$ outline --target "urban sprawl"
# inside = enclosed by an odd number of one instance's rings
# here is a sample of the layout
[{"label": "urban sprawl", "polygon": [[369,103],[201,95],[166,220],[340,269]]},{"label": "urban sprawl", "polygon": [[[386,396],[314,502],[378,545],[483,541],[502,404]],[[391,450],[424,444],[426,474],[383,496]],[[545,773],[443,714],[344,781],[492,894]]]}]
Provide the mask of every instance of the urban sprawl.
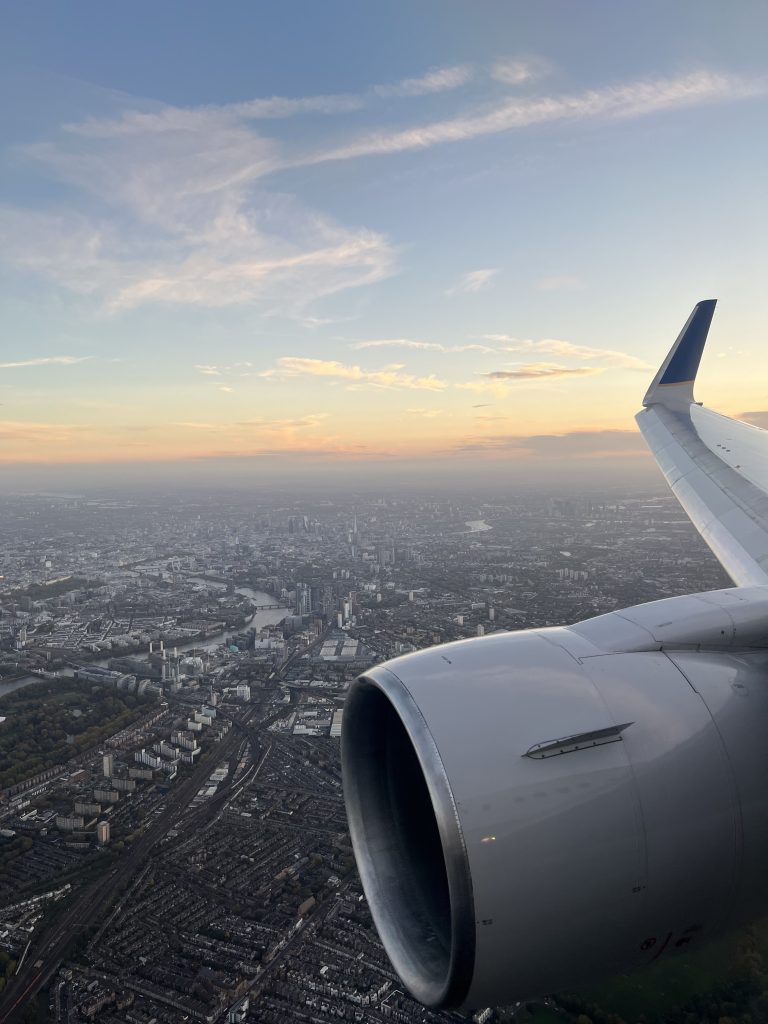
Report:
[{"label": "urban sprawl", "polygon": [[[198,1021],[406,1022],[460,1019],[425,1009],[405,994],[377,939],[356,873],[343,808],[339,756],[345,692],[351,680],[372,664],[422,647],[496,632],[562,624],[652,599],[729,585],[671,496],[550,496],[532,491],[511,501],[378,497],[317,500],[175,497],[142,501],[55,495],[0,498],[0,1020],[153,1024]],[[505,1021],[532,1008],[479,1009],[476,1021]]]}]

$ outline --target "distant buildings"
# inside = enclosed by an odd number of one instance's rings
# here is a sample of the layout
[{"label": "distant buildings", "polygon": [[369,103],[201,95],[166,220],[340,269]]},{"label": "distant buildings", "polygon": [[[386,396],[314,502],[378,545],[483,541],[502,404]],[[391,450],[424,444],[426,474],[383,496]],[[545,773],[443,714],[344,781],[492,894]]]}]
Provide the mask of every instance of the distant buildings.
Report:
[{"label": "distant buildings", "polygon": [[[33,783],[11,807],[3,838],[33,837],[32,850],[13,863],[42,889],[57,874],[93,856],[94,845],[107,846],[117,859],[122,842],[159,818],[175,772],[197,761],[204,745],[211,751],[210,774],[193,799],[191,817],[181,816],[169,835],[182,840],[158,844],[90,954],[93,972],[62,974],[55,985],[56,1012],[81,1019],[136,1019],[248,1020],[248,996],[265,1024],[295,1019],[388,1019],[404,1024],[444,1020],[413,1002],[393,980],[355,876],[341,794],[339,755],[344,693],[352,677],[376,661],[435,643],[568,621],[661,596],[726,586],[723,575],[672,498],[550,500],[532,492],[485,503],[479,496],[449,500],[396,495],[380,500],[314,502],[306,513],[290,496],[228,503],[225,515],[216,494],[141,506],[87,505],[90,535],[62,527],[53,569],[47,567],[55,499],[9,499],[5,506],[26,528],[2,543],[3,571],[13,587],[32,587],[28,595],[0,594],[0,667],[7,671],[61,671],[92,656],[111,659],[108,668],[85,664],[79,677],[133,697],[166,694],[139,721],[101,742],[113,753],[83,757],[60,777],[38,809],[32,803],[49,782]],[[248,729],[260,733],[258,744],[240,735],[224,761],[214,744],[255,693],[259,702],[248,707]],[[46,582],[67,574],[92,582],[62,594]],[[260,590],[291,609],[251,613]],[[223,798],[203,831],[195,809],[218,795]],[[69,499],[63,516],[83,521],[79,499]],[[10,872],[0,896],[11,905],[17,876]],[[477,1011],[478,1022],[493,1018],[487,1010]]]}]

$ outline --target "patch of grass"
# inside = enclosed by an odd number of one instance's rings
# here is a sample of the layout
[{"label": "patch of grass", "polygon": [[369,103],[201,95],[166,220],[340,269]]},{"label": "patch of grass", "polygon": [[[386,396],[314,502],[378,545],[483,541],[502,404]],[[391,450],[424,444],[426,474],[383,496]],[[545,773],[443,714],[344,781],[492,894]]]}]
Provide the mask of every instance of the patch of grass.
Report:
[{"label": "patch of grass", "polygon": [[712,995],[718,1002],[718,996],[726,990],[741,986],[749,986],[750,971],[747,950],[768,961],[768,919],[757,922],[748,930],[734,930],[694,951],[665,958],[654,964],[626,975],[620,975],[580,991],[578,995],[587,1004],[593,1004],[605,1013],[615,1014],[627,1021],[637,1021],[641,1016],[652,1022],[665,1017],[695,1000]]},{"label": "patch of grass", "polygon": [[539,1003],[529,1005],[527,1020],[532,1024],[565,1024],[567,1017],[563,1012],[559,1012],[552,1008]]}]

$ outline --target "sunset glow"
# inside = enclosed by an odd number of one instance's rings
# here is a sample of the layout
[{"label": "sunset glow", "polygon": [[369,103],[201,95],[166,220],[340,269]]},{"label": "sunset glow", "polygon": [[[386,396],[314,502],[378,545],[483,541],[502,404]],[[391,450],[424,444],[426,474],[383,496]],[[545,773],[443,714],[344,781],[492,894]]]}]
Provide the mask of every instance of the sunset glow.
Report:
[{"label": "sunset glow", "polygon": [[[521,29],[510,5],[496,4],[481,15],[460,4],[439,7],[448,24],[414,18],[406,47],[393,18],[389,25],[367,4],[352,13],[330,7],[299,21],[276,12],[263,33],[257,8],[243,7],[239,24],[217,25],[209,48],[207,26],[191,24],[180,42],[167,12],[152,17],[152,60],[136,19],[128,11],[90,12],[100,22],[103,53],[79,41],[76,9],[69,28],[37,26],[34,33],[19,13],[19,33],[28,41],[24,55],[10,48],[5,74],[18,103],[5,114],[0,258],[5,265],[3,343],[0,351],[0,462],[13,465],[300,456],[343,461],[400,459],[646,459],[631,418],[653,373],[697,299],[716,296],[720,301],[698,387],[708,403],[733,416],[765,410],[765,138],[747,127],[763,119],[768,97],[764,50],[757,44],[765,18],[737,36],[719,31],[718,18],[751,16],[682,5],[666,27],[665,49],[636,28],[649,12],[545,4]],[[363,40],[377,37],[376,54],[352,63],[344,57]],[[556,7],[560,33],[553,40],[544,7]],[[210,59],[203,75],[190,54],[202,45]],[[50,42],[65,30],[68,43],[55,53]],[[311,39],[315,59],[310,67],[301,55]],[[618,57],[606,59],[604,41],[610,36]]]}]

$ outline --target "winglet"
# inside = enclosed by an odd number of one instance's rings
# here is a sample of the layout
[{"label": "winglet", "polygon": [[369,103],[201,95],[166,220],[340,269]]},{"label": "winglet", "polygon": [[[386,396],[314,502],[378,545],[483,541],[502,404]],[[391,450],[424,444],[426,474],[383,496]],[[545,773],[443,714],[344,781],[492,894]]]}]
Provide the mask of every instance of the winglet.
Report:
[{"label": "winglet", "polygon": [[673,408],[687,407],[694,402],[693,386],[717,300],[711,299],[697,303],[643,399],[643,406],[658,404]]}]

